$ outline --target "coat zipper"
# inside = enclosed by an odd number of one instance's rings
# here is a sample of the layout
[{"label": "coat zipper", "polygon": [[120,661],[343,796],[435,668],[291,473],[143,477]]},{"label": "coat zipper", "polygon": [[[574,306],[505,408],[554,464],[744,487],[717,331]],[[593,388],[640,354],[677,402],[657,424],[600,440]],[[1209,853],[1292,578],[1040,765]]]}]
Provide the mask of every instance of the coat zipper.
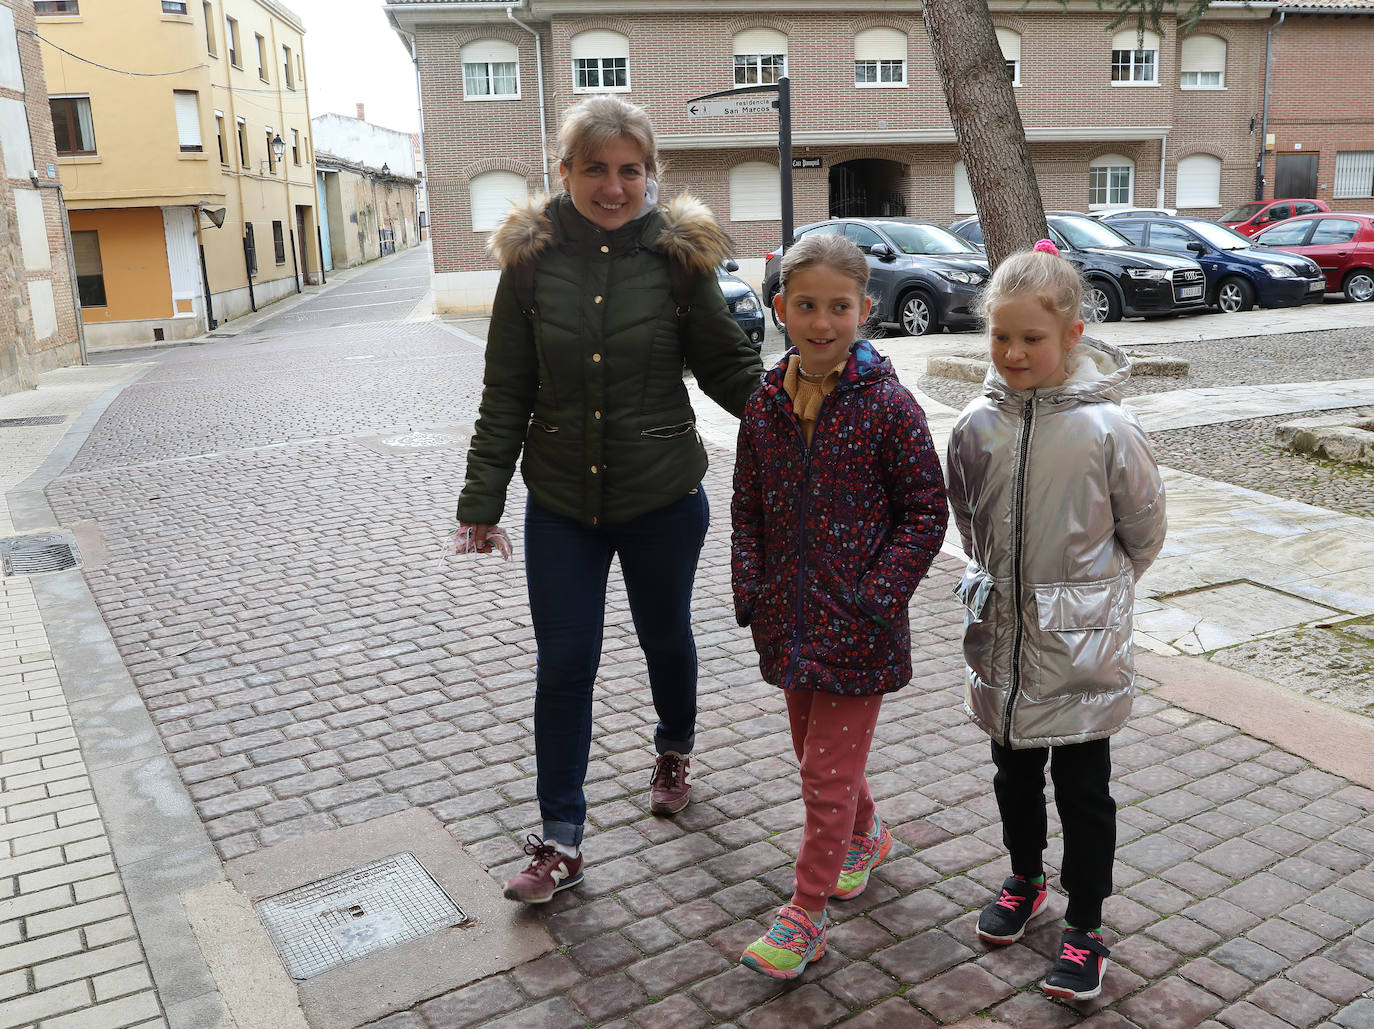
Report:
[{"label": "coat zipper", "polygon": [[[784,679],[783,688],[790,688],[799,658],[801,645],[800,628],[802,623],[803,605],[802,593],[805,580],[807,549],[805,530],[812,448],[812,443],[808,443],[798,418],[793,409],[790,414],[792,423],[803,449],[804,459],[802,475],[801,525],[803,529],[803,538],[799,541],[800,547],[796,580],[794,591],[794,624],[791,659]],[[825,412],[828,395],[823,395],[817,413],[815,430],[812,442],[820,428],[822,416]]]},{"label": "coat zipper", "polygon": [[1013,598],[1015,614],[1010,676],[1010,687],[1004,715],[1003,730],[1004,746],[1010,748],[1012,744],[1011,734],[1013,709],[1020,686],[1020,657],[1024,633],[1024,617],[1022,601],[1022,561],[1025,481],[1034,416],[1035,399],[1033,391],[1026,404],[1022,423],[1015,474],[1013,500]]}]

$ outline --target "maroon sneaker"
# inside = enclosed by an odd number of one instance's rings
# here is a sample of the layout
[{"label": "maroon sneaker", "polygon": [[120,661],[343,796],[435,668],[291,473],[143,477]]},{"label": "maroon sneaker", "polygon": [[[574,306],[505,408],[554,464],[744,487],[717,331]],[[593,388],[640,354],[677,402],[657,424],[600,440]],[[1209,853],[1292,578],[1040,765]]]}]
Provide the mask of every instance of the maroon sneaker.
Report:
[{"label": "maroon sneaker", "polygon": [[550,845],[531,833],[523,850],[532,858],[526,868],[508,880],[504,892],[505,898],[532,904],[547,903],[558,892],[579,884],[583,878],[583,857],[569,857]]},{"label": "maroon sneaker", "polygon": [[669,751],[657,758],[651,782],[651,812],[659,814],[674,814],[686,807],[690,800],[691,786],[689,782],[690,759],[675,751]]}]

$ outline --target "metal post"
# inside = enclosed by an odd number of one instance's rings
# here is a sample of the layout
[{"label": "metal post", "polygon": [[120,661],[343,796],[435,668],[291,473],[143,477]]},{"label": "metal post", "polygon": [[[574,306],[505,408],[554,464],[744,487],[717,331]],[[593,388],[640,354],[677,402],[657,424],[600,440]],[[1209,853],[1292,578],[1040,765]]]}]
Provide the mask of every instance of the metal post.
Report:
[{"label": "metal post", "polygon": [[317,244],[321,257],[321,266],[320,273],[322,285],[327,283],[324,261],[324,253],[322,241],[322,233],[317,217]]},{"label": "metal post", "polygon": [[[198,244],[201,271],[204,294],[206,304],[207,324],[208,330],[213,331],[218,324],[214,316],[212,296],[208,276],[208,272],[203,245]],[[197,212],[197,220],[199,215]]]},{"label": "metal post", "polygon": [[257,312],[254,290],[253,289],[253,261],[256,257],[256,247],[254,244],[254,256],[250,258],[248,246],[248,237],[246,232],[242,240],[244,253],[247,283],[250,300],[250,307],[253,312]]},{"label": "metal post", "polygon": [[794,219],[793,196],[792,141],[789,77],[783,75],[778,82],[779,151],[780,155],[781,195],[782,247],[784,252],[792,240]]},{"label": "metal post", "polygon": [[293,273],[297,294],[302,293],[301,280],[296,250],[296,242],[294,234],[294,227],[288,226],[293,266]]}]

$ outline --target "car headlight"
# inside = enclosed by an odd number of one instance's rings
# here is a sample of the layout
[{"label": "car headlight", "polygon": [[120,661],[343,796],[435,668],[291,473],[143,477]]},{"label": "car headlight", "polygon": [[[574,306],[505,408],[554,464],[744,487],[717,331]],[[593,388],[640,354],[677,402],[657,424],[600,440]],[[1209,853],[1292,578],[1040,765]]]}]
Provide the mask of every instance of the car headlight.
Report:
[{"label": "car headlight", "polygon": [[1127,267],[1125,270],[1129,277],[1139,280],[1160,281],[1168,279],[1170,275],[1169,271],[1165,269],[1160,269],[1133,267]]},{"label": "car headlight", "polygon": [[948,280],[966,284],[976,284],[981,281],[982,277],[977,273],[961,270],[947,269],[938,271],[940,275]]},{"label": "car headlight", "polygon": [[761,313],[762,309],[760,302],[752,292],[743,296],[735,303],[734,308],[735,313],[749,315]]},{"label": "car headlight", "polygon": [[1273,278],[1295,278],[1299,274],[1290,266],[1285,264],[1269,263],[1263,265],[1264,270]]}]

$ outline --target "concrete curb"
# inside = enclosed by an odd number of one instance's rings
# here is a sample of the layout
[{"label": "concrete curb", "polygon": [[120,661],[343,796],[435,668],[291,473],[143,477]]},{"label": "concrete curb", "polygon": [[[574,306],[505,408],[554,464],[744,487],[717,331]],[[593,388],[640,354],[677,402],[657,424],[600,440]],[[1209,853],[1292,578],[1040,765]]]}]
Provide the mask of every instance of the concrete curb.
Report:
[{"label": "concrete curb", "polygon": [[1215,719],[1306,759],[1318,768],[1374,790],[1374,723],[1356,714],[1345,712],[1251,675],[1195,657],[1167,657],[1141,651],[1136,657],[1137,670],[1159,683],[1150,694],[1183,709]]}]

